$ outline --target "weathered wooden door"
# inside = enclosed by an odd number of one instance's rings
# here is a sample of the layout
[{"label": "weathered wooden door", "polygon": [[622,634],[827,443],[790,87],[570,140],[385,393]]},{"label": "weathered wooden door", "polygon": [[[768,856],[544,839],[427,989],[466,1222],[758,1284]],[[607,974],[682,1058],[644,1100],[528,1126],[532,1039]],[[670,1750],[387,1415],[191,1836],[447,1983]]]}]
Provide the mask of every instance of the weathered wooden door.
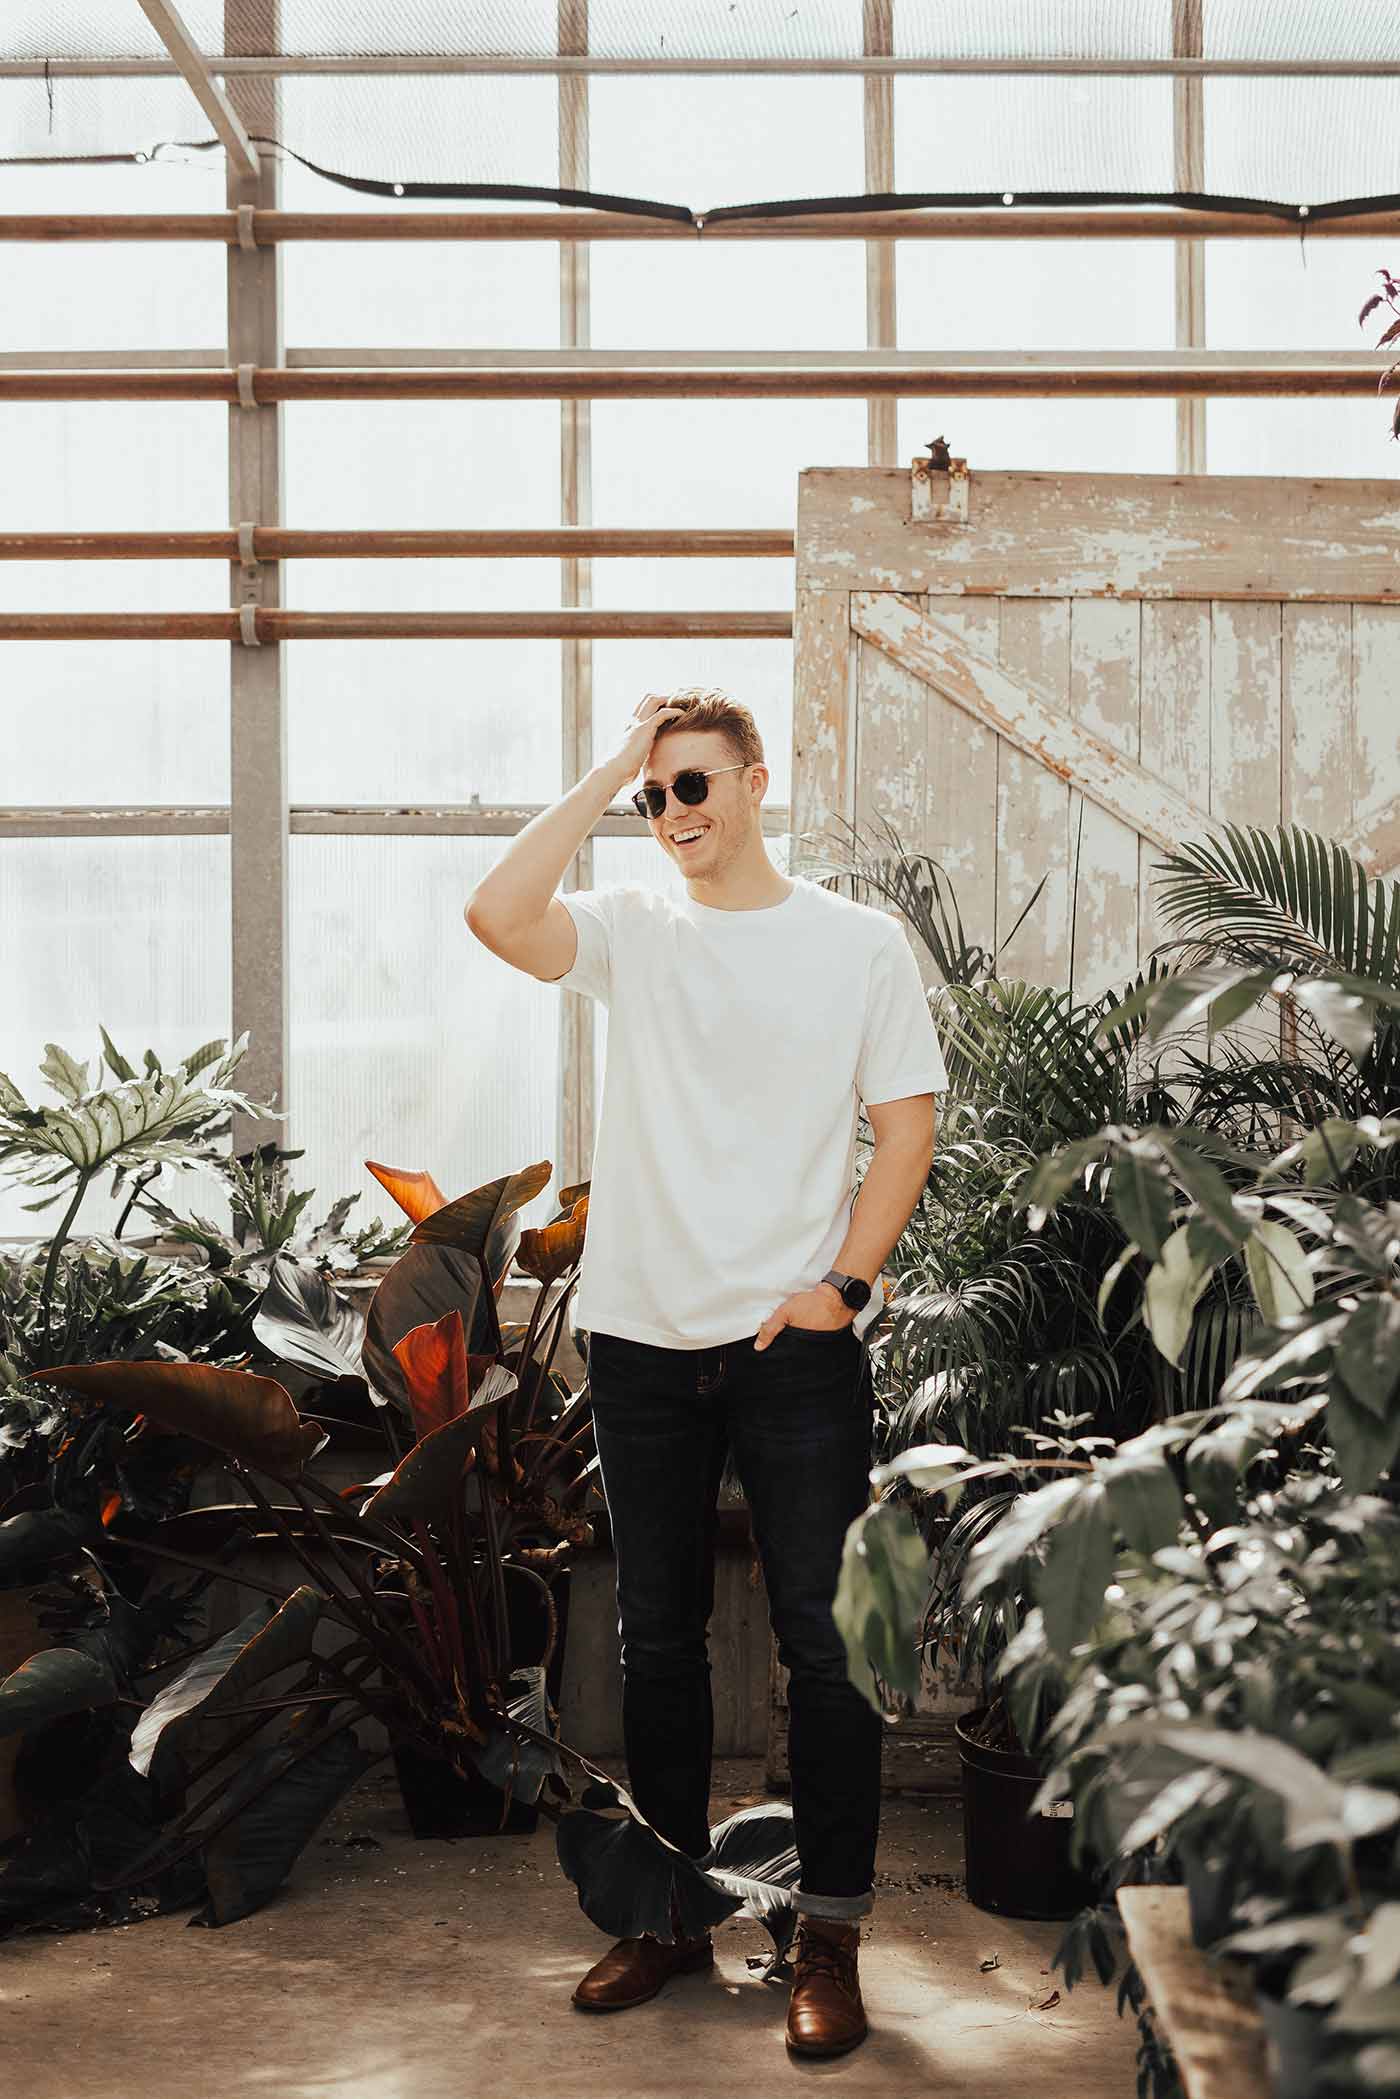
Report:
[{"label": "weathered wooden door", "polygon": [[[1129,978],[1164,934],[1153,909],[1152,866],[1164,849],[1226,821],[1263,825],[1294,822],[1343,841],[1375,875],[1400,865],[1400,481],[961,473],[954,470],[813,470],[801,475],[798,518],[793,771],[794,831],[820,832],[837,816],[867,828],[877,813],[894,822],[907,848],[929,852],[951,876],[969,935],[1002,952],[1001,972],[1094,995]],[[1040,878],[1049,878],[1033,910],[1007,942]]]}]

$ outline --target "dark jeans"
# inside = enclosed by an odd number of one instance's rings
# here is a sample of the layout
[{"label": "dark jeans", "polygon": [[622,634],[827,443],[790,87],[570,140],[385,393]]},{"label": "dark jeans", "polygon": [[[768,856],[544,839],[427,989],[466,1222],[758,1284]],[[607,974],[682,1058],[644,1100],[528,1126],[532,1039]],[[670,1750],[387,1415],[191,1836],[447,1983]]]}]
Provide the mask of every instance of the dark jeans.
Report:
[{"label": "dark jeans", "polygon": [[710,1851],[708,1809],[713,1726],[707,1628],[713,1604],[717,1490],[729,1448],[750,1506],[781,1660],[789,1670],[790,1754],[795,1836],[802,1872],[799,1908],[830,1917],[858,1917],[870,1907],[880,1796],[881,1720],[848,1679],[845,1650],[830,1613],[846,1529],[870,1499],[871,1379],[866,1347],[849,1327],[827,1333],[788,1327],[761,1353],[753,1349],[753,1336],[700,1351],[666,1348],[596,1332],[590,1335],[588,1360],[598,1453],[615,1546],[623,1674],[624,1740],[631,1788],[643,1814],[666,1839],[697,1859]]}]

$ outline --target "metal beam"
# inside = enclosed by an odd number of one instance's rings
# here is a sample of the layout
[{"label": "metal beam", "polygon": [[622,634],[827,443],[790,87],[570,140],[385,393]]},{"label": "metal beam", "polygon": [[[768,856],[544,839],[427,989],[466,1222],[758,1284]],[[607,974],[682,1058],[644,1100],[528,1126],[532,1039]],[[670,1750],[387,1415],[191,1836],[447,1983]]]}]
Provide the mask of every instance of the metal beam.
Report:
[{"label": "metal beam", "polygon": [[[867,75],[863,83],[864,176],[868,193],[890,193],[895,185],[894,120],[894,80],[888,75]],[[892,350],[897,343],[896,248],[893,240],[868,239],[865,246],[866,282],[866,345],[870,351]],[[898,459],[897,436],[898,402],[887,397],[867,401],[867,462],[872,466],[893,466]],[[889,56],[894,50],[893,0],[862,0],[864,51],[871,56]]]},{"label": "metal beam", "polygon": [[208,59],[195,44],[172,0],[138,0],[138,4],[169,52],[176,70],[186,81],[226,151],[231,172],[255,181],[260,173],[260,157],[227,94],[213,76]]},{"label": "metal beam", "polygon": [[[1213,58],[1037,58],[870,56],[805,58],[763,57],[748,59],[572,56],[557,54],[495,56],[421,53],[333,56],[278,54],[213,58],[214,71],[226,79],[245,77],[421,75],[669,75],[792,76],[861,74],[1084,77],[1400,78],[1399,60]],[[180,71],[173,63],[149,58],[0,60],[0,78],[163,77]]]},{"label": "metal beam", "polygon": [[[468,837],[513,835],[550,805],[484,804],[476,801],[454,805],[295,805],[289,811],[289,831],[299,835],[445,835]],[[225,807],[138,806],[54,807],[15,805],[0,808],[0,838],[117,836],[228,835],[231,811]],[[615,804],[599,819],[590,836],[641,838],[646,834],[641,821],[631,809]],[[768,804],[761,811],[764,831],[781,836],[791,821],[788,805]]]},{"label": "metal beam", "polygon": [[[1199,76],[1185,76],[1172,82],[1174,182],[1183,193],[1200,193],[1205,185],[1204,86]],[[1174,247],[1174,330],[1176,347],[1197,349],[1206,342],[1205,299],[1205,248],[1200,238],[1179,240]],[[1206,403],[1198,398],[1181,398],[1175,406],[1177,473],[1200,474],[1206,471]],[[1173,51],[1180,56],[1199,56],[1203,48],[1202,0],[1172,0]]]}]

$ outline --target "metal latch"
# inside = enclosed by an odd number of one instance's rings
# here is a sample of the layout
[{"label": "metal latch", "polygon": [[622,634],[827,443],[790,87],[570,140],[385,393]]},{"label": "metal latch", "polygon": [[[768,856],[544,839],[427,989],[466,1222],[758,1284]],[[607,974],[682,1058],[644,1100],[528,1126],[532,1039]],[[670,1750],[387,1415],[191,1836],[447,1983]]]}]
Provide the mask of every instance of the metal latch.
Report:
[{"label": "metal latch", "polygon": [[967,523],[970,479],[966,459],[952,456],[942,436],[930,441],[927,458],[917,457],[911,463],[911,520],[927,522],[942,521]]}]

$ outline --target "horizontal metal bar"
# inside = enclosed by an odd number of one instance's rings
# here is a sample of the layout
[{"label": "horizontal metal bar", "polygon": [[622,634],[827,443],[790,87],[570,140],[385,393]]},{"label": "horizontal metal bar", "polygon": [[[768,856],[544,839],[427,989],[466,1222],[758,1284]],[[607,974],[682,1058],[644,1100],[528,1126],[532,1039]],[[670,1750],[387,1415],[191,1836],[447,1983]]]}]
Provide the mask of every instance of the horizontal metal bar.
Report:
[{"label": "horizontal metal bar", "polygon": [[[1363,353],[1355,364],[1330,357],[1323,363],[1278,365],[1256,357],[1247,365],[1209,363],[1199,353],[1188,362],[1172,362],[1152,354],[1131,365],[1107,367],[1080,359],[1060,365],[1019,365],[1008,360],[968,366],[940,358],[938,363],[740,366],[540,368],[295,370],[258,366],[251,376],[254,403],[339,400],[667,399],[730,398],[762,399],[961,395],[997,398],[1032,397],[1331,396],[1373,394],[1387,362]],[[0,402],[200,400],[232,402],[240,397],[234,371],[48,372],[29,370],[0,372]]]},{"label": "horizontal metal bar", "polygon": [[[364,639],[599,639],[720,637],[754,639],[789,639],[793,630],[791,611],[683,611],[571,609],[474,612],[383,612],[325,613],[257,607],[252,621],[258,642]],[[88,612],[0,613],[0,640],[113,640],[160,639],[239,641],[243,635],[239,612]]]},{"label": "horizontal metal bar", "polygon": [[[251,549],[257,560],[392,558],[789,558],[795,550],[791,529],[741,528],[727,529],[558,527],[529,530],[299,530],[287,527],[254,526]],[[0,532],[0,560],[132,560],[240,559],[239,535],[233,528],[203,532]]]},{"label": "horizontal metal bar", "polygon": [[[207,53],[210,70],[218,76],[520,75],[670,75],[971,75],[1346,78],[1400,77],[1400,61],[1351,59],[1167,58],[834,56],[830,57],[687,58],[538,55],[370,54],[339,56],[285,54],[233,57]],[[162,77],[177,73],[171,62],[143,57],[94,59],[12,59],[0,61],[0,77]]]},{"label": "horizontal metal bar", "polygon": [[[362,242],[542,241],[716,241],[869,239],[877,232],[880,239],[1166,239],[1297,240],[1298,218],[1159,207],[1025,207],[1014,205],[1000,209],[906,209],[708,221],[701,227],[674,220],[594,210],[429,213],[409,211],[346,214],[254,210],[251,224],[258,245],[298,241]],[[214,214],[0,214],[0,241],[57,242],[239,241],[236,215]],[[1400,211],[1309,220],[1307,238],[1388,238],[1400,230]]]},{"label": "horizontal metal bar", "polygon": [[[450,805],[293,805],[289,812],[290,831],[302,835],[439,835],[484,836],[512,835],[549,806],[471,803]],[[228,835],[229,813],[226,807],[189,808],[172,806],[114,807],[0,807],[0,837],[47,837]],[[646,836],[642,820],[626,807],[612,805],[596,823],[592,836]],[[791,819],[788,805],[766,805],[761,813],[766,833],[784,835]]]},{"label": "horizontal metal bar", "polygon": [[189,369],[226,369],[227,351],[221,347],[193,350],[138,350],[0,351],[0,369],[74,370]]},{"label": "horizontal metal bar", "polygon": [[742,370],[927,370],[933,357],[941,367],[963,370],[1034,370],[1072,367],[1109,371],[1151,368],[1223,371],[1240,369],[1303,370],[1326,364],[1376,373],[1376,352],[1365,349],[1334,350],[1325,345],[1315,349],[1266,350],[1206,347],[1085,350],[936,350],[886,347],[825,350],[782,349],[632,350],[541,348],[504,351],[471,347],[287,348],[284,363],[296,369],[589,371]]}]

